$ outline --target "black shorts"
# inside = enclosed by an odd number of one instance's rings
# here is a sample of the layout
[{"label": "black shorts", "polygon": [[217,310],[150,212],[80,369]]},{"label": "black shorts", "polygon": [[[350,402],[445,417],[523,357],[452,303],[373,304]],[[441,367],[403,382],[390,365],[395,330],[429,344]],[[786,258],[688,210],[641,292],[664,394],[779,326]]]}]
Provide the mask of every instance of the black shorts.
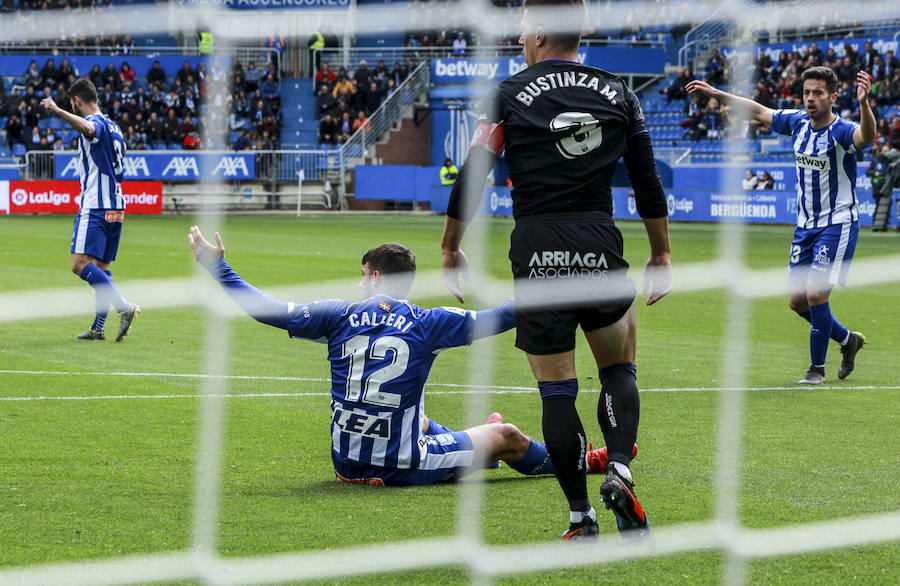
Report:
[{"label": "black shorts", "polygon": [[[636,293],[633,282],[625,273],[629,266],[623,257],[623,240],[610,215],[604,212],[573,212],[569,213],[535,215],[518,219],[512,234],[509,256],[515,281],[516,317],[516,346],[529,353],[541,355],[565,352],[574,349],[576,327],[591,331],[611,325],[623,317],[632,304]],[[582,292],[586,283],[589,291],[593,289],[595,282],[598,300],[565,300],[565,295],[573,292],[575,283]],[[536,291],[530,284],[552,283],[552,289]],[[532,305],[540,302],[541,307],[518,308],[522,304]]]}]

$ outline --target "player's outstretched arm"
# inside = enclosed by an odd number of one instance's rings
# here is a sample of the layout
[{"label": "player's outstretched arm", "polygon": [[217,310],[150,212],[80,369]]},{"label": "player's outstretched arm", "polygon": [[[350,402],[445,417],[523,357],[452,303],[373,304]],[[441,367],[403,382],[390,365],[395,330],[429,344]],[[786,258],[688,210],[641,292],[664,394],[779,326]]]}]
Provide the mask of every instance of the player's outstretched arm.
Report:
[{"label": "player's outstretched arm", "polygon": [[514,300],[510,299],[502,305],[492,309],[479,311],[475,315],[475,325],[472,332],[472,340],[488,337],[507,331],[515,327],[515,317]]},{"label": "player's outstretched arm", "polygon": [[726,103],[735,110],[752,119],[767,125],[771,125],[773,115],[776,111],[764,106],[752,100],[728,93],[718,89],[701,80],[691,80],[685,87],[685,91],[691,95],[698,93],[710,97],[714,97],[721,102]]},{"label": "player's outstretched arm", "polygon": [[876,132],[876,124],[874,115],[868,102],[868,96],[871,86],[871,77],[866,71],[862,70],[857,73],[857,93],[860,109],[860,126],[854,130],[853,137],[854,146],[859,150],[870,144],[874,139]]},{"label": "player's outstretched arm", "polygon": [[52,97],[48,97],[41,100],[41,105],[51,113],[58,116],[64,120],[74,129],[89,139],[93,139],[95,135],[95,128],[93,124],[84,118],[73,113],[65,111],[57,105]]},{"label": "player's outstretched arm", "polygon": [[191,226],[188,239],[196,261],[207,269],[222,286],[226,293],[245,311],[257,321],[283,329],[289,329],[290,305],[286,302],[275,300],[246,282],[229,266],[224,257],[225,249],[220,233],[215,233],[215,246],[205,239],[198,226]]}]

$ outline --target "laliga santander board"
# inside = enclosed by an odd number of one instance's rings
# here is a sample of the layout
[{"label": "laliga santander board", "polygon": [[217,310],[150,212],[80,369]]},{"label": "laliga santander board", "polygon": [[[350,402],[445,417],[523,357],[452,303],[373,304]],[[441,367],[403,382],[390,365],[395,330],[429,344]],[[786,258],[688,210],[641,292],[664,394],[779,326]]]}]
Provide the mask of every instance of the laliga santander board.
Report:
[{"label": "laliga santander board", "polygon": [[[79,211],[80,185],[78,181],[66,181],[49,180],[45,181],[0,181],[0,214],[29,214],[40,213],[73,214]],[[127,214],[162,214],[162,181],[126,181],[121,184],[125,201]]]}]

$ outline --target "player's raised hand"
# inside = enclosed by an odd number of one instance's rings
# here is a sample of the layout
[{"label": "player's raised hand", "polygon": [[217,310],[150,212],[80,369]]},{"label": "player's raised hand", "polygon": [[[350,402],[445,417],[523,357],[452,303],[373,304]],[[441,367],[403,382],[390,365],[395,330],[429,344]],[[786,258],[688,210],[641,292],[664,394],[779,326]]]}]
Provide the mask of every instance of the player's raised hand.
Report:
[{"label": "player's raised hand", "polygon": [[224,258],[225,251],[222,239],[218,231],[214,235],[216,243],[215,246],[206,240],[200,231],[199,227],[195,225],[191,227],[188,235],[188,239],[195,258],[202,266],[208,267],[212,265],[219,259]]},{"label": "player's raised hand", "polygon": [[445,284],[452,294],[462,303],[464,303],[464,298],[460,282],[460,273],[465,281],[469,281],[469,271],[467,258],[465,254],[461,249],[454,250],[442,249],[442,272]]},{"label": "player's raised hand", "polygon": [[856,80],[857,84],[857,93],[858,101],[862,102],[867,99],[871,86],[872,78],[868,72],[864,70],[860,70],[857,74]]},{"label": "player's raised hand", "polygon": [[701,80],[692,80],[685,85],[685,91],[691,95],[698,93],[709,96],[713,96],[717,93],[716,89],[706,82]]},{"label": "player's raised hand", "polygon": [[649,306],[654,304],[665,296],[671,291],[673,286],[670,260],[668,255],[661,257],[650,256],[645,266],[643,292],[650,293],[645,305]]},{"label": "player's raised hand", "polygon": [[56,114],[61,110],[52,97],[47,97],[42,99],[40,103],[43,108],[54,114]]}]

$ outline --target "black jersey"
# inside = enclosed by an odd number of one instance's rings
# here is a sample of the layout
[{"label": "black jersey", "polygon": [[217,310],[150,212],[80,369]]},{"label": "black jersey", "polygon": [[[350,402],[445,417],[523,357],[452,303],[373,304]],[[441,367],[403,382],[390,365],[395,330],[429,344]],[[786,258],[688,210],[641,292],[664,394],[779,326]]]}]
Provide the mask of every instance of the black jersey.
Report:
[{"label": "black jersey", "polygon": [[506,158],[512,183],[513,212],[515,217],[566,211],[603,211],[612,214],[611,180],[618,160],[625,154],[628,138],[647,132],[638,99],[622,79],[608,72],[572,61],[551,59],[537,63],[501,83],[482,103],[480,116],[483,123],[502,124]]}]

